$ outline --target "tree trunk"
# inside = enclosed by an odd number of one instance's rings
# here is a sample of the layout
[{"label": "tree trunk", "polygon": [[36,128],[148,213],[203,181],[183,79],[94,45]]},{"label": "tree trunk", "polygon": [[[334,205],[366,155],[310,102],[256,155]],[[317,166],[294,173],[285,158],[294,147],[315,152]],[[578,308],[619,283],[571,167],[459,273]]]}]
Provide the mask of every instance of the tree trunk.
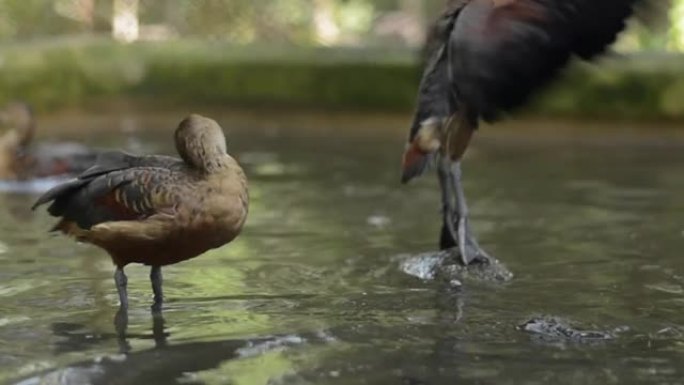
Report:
[{"label": "tree trunk", "polygon": [[313,0],[313,16],[316,40],[323,44],[333,44],[340,38],[340,30],[334,18],[334,1],[330,0]]},{"label": "tree trunk", "polygon": [[133,42],[139,38],[138,0],[113,0],[112,25],[112,34],[115,40],[126,42]]}]

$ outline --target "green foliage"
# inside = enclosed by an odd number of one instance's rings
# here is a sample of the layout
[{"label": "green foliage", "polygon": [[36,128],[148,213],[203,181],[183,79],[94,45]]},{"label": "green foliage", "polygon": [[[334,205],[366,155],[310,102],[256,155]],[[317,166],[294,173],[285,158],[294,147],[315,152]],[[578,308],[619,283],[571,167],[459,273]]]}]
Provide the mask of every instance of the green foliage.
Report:
[{"label": "green foliage", "polygon": [[617,117],[631,119],[645,118],[652,119],[684,119],[684,57],[640,54],[642,55],[620,57],[604,61],[600,66],[578,63],[566,72],[565,76],[547,92],[540,95],[533,103],[530,111],[544,114],[587,117]]},{"label": "green foliage", "polygon": [[82,31],[83,27],[76,22],[59,16],[56,12],[53,5],[54,1],[48,0],[0,0],[0,40],[6,40],[19,37],[26,38],[56,34],[73,33]]},{"label": "green foliage", "polygon": [[[185,40],[172,43],[141,43],[129,45],[118,45],[106,40],[86,40],[78,42],[71,41],[50,45],[39,44],[5,47],[4,63],[0,69],[0,102],[20,98],[43,108],[85,103],[94,98],[132,96],[159,101],[243,106],[266,105],[289,107],[397,110],[409,112],[413,107],[420,74],[414,55],[403,50],[297,48],[270,46],[241,47],[225,44]],[[575,64],[552,89],[537,98],[528,109],[530,113],[588,117],[607,117],[684,119],[684,57],[640,55],[607,60],[599,66]]]},{"label": "green foliage", "polygon": [[[339,39],[334,39],[333,43],[366,45],[386,42],[374,35],[373,28],[375,21],[388,12],[401,11],[411,14],[415,19],[429,21],[442,9],[446,0],[357,0],[139,0],[139,20],[142,26],[153,26],[162,28],[173,36],[222,40],[237,44],[266,43],[281,43],[299,45],[329,44],[331,41],[320,41],[316,36],[316,16],[329,11],[329,20],[339,32]],[[112,0],[0,0],[0,41],[69,35],[97,32],[110,32],[112,15]],[[684,0],[657,0],[647,4],[654,4],[638,14],[648,27],[635,22],[627,35],[625,47],[632,50],[657,49],[684,50]]]}]

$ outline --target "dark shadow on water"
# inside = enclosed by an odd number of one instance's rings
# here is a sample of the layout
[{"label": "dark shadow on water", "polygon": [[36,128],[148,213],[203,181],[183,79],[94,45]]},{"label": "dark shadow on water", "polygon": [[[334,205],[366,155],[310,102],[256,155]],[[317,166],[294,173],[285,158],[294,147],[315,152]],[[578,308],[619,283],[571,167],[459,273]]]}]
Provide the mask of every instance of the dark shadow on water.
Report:
[{"label": "dark shadow on water", "polygon": [[[113,319],[115,333],[93,335],[85,331],[86,325],[63,323],[52,324],[52,333],[65,339],[57,345],[56,352],[58,354],[87,350],[90,346],[100,345],[107,341],[116,340],[119,347],[118,353],[72,364],[67,367],[36,374],[13,383],[20,384],[82,384],[167,384],[176,383],[180,380],[184,383],[199,383],[186,376],[190,374],[216,368],[227,361],[260,355],[276,349],[286,349],[308,344],[329,343],[334,340],[327,332],[271,336],[261,338],[237,339],[203,342],[172,344],[168,342],[170,335],[166,327],[163,312],[159,310],[151,310],[151,334],[128,334],[128,311],[119,309]],[[154,340],[154,348],[134,352],[130,343],[130,339],[139,340]]]}]

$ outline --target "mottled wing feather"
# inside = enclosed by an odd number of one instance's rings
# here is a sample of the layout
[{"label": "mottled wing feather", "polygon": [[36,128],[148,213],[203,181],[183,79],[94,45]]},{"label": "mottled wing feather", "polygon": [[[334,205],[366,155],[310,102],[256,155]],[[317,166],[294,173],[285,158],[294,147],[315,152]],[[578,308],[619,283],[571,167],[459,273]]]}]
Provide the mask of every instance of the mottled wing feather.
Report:
[{"label": "mottled wing feather", "polygon": [[177,158],[150,156],[140,157],[118,152],[103,154],[94,166],[75,179],[52,189],[39,199],[34,207],[52,201],[48,211],[51,215],[62,218],[62,223],[72,222],[82,229],[89,229],[97,224],[114,221],[143,219],[157,213],[170,213],[179,202],[184,187],[192,183],[191,173],[187,173],[184,163]]},{"label": "mottled wing feather", "polygon": [[104,174],[94,179],[70,199],[70,203],[61,215],[64,219],[76,222],[82,229],[89,229],[93,226],[101,223],[115,221],[142,219],[161,212],[168,212],[179,203],[181,194],[180,189],[188,182],[186,174],[169,169],[149,167],[122,170]]},{"label": "mottled wing feather", "polygon": [[172,167],[178,163],[179,159],[174,157],[157,155],[145,156],[137,156],[121,151],[108,151],[100,154],[93,166],[82,173],[79,178],[83,179],[92,177],[106,173],[119,170],[138,167],[152,167],[167,168]]}]

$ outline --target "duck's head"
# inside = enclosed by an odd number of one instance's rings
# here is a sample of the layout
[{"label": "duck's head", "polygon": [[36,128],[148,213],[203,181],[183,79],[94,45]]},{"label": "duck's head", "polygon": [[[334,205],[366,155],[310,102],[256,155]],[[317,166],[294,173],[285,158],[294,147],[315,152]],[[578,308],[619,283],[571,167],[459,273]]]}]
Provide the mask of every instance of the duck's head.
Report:
[{"label": "duck's head", "polygon": [[196,114],[192,114],[183,120],[179,125],[175,133],[175,142],[177,151],[183,160],[188,164],[196,168],[208,171],[220,161],[227,153],[226,139],[222,129],[217,122],[212,119]]},{"label": "duck's head", "polygon": [[12,102],[0,109],[0,124],[3,128],[15,131],[19,138],[21,147],[29,144],[33,138],[35,131],[35,122],[33,113],[31,108],[28,104],[21,102]]}]

